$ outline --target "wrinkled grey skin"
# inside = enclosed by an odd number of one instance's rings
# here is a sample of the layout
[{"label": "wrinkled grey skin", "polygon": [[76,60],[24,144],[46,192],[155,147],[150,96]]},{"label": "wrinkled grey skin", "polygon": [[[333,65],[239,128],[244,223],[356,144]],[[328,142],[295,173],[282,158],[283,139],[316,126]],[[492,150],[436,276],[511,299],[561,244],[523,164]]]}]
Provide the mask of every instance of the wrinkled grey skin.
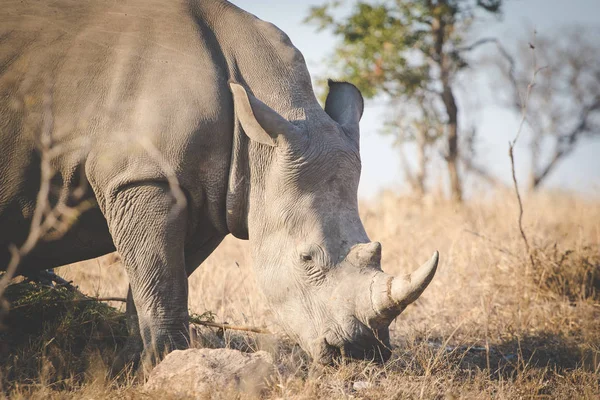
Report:
[{"label": "wrinkled grey skin", "polygon": [[[53,184],[66,188],[58,196],[71,196],[77,186],[87,188],[83,200],[94,199],[99,206],[83,215],[61,240],[41,243],[20,265],[21,274],[100,256],[116,249],[122,257],[130,282],[128,313],[133,337],[141,337],[147,353],[188,347],[187,278],[229,233],[251,241],[257,279],[284,329],[316,359],[326,363],[338,355],[384,359],[390,356],[388,324],[423,291],[435,273],[437,255],[412,277],[393,278],[380,271],[381,245],[368,239],[358,214],[357,193],[361,166],[359,151],[359,122],[364,104],[358,89],[347,83],[332,83],[324,111],[315,98],[303,57],[281,30],[222,0],[160,1],[136,0],[115,2],[60,0],[51,2],[9,2],[0,6],[0,267],[7,268],[9,243],[21,244],[27,235],[40,183],[39,139],[42,128],[52,133],[54,145],[85,139],[75,150],[60,153],[52,162],[58,173]],[[177,207],[163,166],[139,143],[149,140],[173,170],[187,200],[184,207]]]}]

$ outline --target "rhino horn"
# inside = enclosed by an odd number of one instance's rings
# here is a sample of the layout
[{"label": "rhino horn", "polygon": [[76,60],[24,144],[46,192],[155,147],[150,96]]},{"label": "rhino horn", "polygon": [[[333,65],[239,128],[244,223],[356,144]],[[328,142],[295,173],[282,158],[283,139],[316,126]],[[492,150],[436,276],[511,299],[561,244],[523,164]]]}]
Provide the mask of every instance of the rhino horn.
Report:
[{"label": "rhino horn", "polygon": [[377,268],[379,268],[381,260],[381,244],[378,242],[371,242],[367,243],[361,243],[354,246],[350,251],[346,259],[355,265],[360,266],[367,266]]},{"label": "rhino horn", "polygon": [[373,280],[371,295],[371,301],[373,313],[369,319],[369,324],[374,327],[387,326],[410,304],[416,300],[423,292],[432,280],[436,272],[439,259],[439,253],[435,251],[431,259],[422,265],[415,271],[411,274],[403,276],[391,276],[382,272],[377,274]]},{"label": "rhino horn", "polygon": [[403,277],[394,277],[391,286],[391,298],[397,303],[403,303],[407,305],[415,301],[427,287],[433,278],[436,272],[439,259],[439,253],[435,251],[430,260],[421,265],[418,269],[411,274]]}]

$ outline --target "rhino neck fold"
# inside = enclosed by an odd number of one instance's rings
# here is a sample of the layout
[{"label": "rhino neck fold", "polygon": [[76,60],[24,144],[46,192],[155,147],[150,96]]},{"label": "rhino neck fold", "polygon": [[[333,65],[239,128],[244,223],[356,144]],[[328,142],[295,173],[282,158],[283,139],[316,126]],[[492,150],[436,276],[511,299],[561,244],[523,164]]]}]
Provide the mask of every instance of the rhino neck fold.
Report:
[{"label": "rhino neck fold", "polygon": [[[204,36],[213,38],[218,57],[227,69],[227,78],[243,85],[248,91],[289,121],[299,125],[304,124],[314,114],[325,114],[315,97],[310,78],[303,56],[291,42],[288,36],[275,26],[259,19],[226,1],[214,0],[192,2],[191,10]],[[272,149],[250,141],[244,132],[237,118],[233,115],[235,124],[232,145],[231,161],[226,201],[226,222],[229,232],[239,239],[249,239],[249,230],[255,234],[261,230],[263,212],[268,205],[263,203],[264,176],[272,160]]]},{"label": "rhino neck fold", "polygon": [[265,211],[270,206],[264,202],[264,193],[265,177],[273,161],[274,153],[274,148],[251,141],[246,135],[238,120],[236,118],[232,143],[231,159],[226,200],[226,222],[229,232],[237,238],[245,240],[249,240],[251,231],[255,239],[262,236],[265,231]]}]

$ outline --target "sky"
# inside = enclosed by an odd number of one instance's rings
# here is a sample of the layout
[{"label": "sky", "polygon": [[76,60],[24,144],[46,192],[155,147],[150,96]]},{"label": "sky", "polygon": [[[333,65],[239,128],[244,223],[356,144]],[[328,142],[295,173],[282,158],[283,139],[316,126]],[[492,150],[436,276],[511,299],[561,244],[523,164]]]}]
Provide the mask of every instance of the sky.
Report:
[{"label": "sky", "polygon": [[[508,45],[530,40],[534,28],[540,35],[553,34],[566,26],[600,27],[600,0],[507,0],[501,20],[489,19],[474,27],[474,34],[488,37],[493,36],[501,39]],[[314,26],[302,24],[311,5],[320,5],[324,1],[276,0],[231,0],[235,4],[260,18],[273,23],[288,34],[292,42],[304,55],[308,69],[313,78],[335,76],[335,71],[327,71],[324,60],[331,56],[337,42],[335,37],[328,32],[317,32]],[[393,139],[380,134],[383,120],[386,116],[386,104],[382,100],[367,101],[361,124],[361,155],[363,167],[359,192],[360,198],[372,198],[382,190],[389,189],[401,190],[408,187],[400,166],[397,148],[393,147]],[[477,97],[485,100],[477,110],[477,114],[467,116],[476,121],[480,139],[477,146],[478,163],[503,181],[510,182],[510,162],[507,154],[509,141],[514,137],[518,129],[519,118],[493,101],[489,82],[478,82],[474,87]],[[567,159],[563,160],[548,178],[545,187],[572,190],[583,194],[600,196],[600,140],[583,140],[578,147]],[[520,182],[525,182],[529,169],[526,136],[522,136],[515,150],[517,177]],[[440,161],[433,165],[433,174],[445,178],[445,167]],[[460,107],[463,99],[458,97],[459,109],[464,112],[465,107]],[[467,115],[459,115],[459,122],[466,119]],[[406,153],[411,156],[409,146]]]}]

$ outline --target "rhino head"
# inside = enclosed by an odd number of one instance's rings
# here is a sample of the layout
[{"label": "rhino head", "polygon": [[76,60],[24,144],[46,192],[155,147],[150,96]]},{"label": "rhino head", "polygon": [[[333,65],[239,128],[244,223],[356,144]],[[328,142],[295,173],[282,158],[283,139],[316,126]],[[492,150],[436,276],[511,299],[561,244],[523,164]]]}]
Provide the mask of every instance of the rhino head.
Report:
[{"label": "rhino head", "polygon": [[[327,364],[337,357],[364,358],[385,361],[391,356],[388,325],[425,290],[436,272],[438,253],[411,275],[394,277],[381,270],[381,244],[369,240],[359,216],[357,194],[361,168],[359,149],[359,123],[363,110],[362,96],[356,87],[347,83],[331,81],[325,109],[309,110],[300,118],[291,122],[235,83],[229,83],[233,94],[236,120],[250,140],[246,194],[243,213],[232,211],[235,196],[228,196],[228,224],[233,234],[250,237],[257,279],[282,328],[318,361]],[[240,230],[240,214],[244,216],[243,226]]]}]

